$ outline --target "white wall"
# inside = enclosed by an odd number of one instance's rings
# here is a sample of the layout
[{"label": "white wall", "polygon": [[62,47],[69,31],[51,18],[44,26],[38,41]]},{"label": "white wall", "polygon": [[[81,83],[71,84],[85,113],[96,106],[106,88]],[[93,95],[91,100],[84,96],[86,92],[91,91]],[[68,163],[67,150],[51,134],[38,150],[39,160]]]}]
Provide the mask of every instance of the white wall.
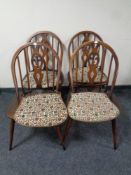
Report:
[{"label": "white wall", "polygon": [[[26,41],[29,36],[33,33],[40,30],[49,30],[57,34],[61,39],[67,48],[68,43],[70,38],[77,32],[88,29],[96,32],[108,43],[113,47],[117,54],[119,58],[120,66],[119,72],[119,76],[117,80],[117,84],[124,85],[131,84],[131,0],[0,0],[0,87],[13,87],[11,72],[11,62],[12,56],[15,50]],[[66,76],[68,70],[67,57],[65,52],[63,64],[63,70]]]}]

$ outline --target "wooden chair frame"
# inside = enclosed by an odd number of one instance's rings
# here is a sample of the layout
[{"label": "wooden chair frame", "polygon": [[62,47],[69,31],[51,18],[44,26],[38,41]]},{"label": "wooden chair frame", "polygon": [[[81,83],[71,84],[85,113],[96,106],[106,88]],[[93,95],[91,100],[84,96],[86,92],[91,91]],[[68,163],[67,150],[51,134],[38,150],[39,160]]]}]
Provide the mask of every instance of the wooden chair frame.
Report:
[{"label": "wooden chair frame", "polygon": [[[28,66],[28,58],[29,60],[28,49],[32,50],[31,51],[31,57],[33,54],[32,60],[34,65],[33,70],[34,68],[34,77],[36,78],[37,88],[34,90],[39,89],[41,89],[42,92],[44,92],[44,90],[41,86],[42,73],[41,73],[43,65],[47,67],[46,63],[43,59],[39,52],[39,49],[48,49],[51,51],[52,55],[52,57],[57,59],[58,70],[57,83],[56,87],[52,87],[53,92],[59,93],[60,83],[59,84],[60,79],[61,69],[62,63],[58,55],[54,49],[52,47],[45,43],[27,43],[19,48],[15,53],[12,60],[11,67],[13,79],[14,84],[16,92],[16,99],[14,103],[13,102],[13,106],[11,105],[7,113],[11,121],[10,123],[9,142],[9,150],[13,149],[12,148],[13,138],[14,133],[15,121],[12,116],[13,116],[16,110],[20,103],[22,96],[24,96],[28,93],[29,95],[31,92],[30,84],[29,79],[29,72],[30,70]],[[24,58],[26,70],[26,73],[28,81],[28,88],[26,92],[26,94],[23,85],[23,80],[22,73],[19,55],[23,52],[24,54]],[[59,139],[60,139],[60,142],[62,142],[62,136],[60,126],[58,125],[59,126],[55,126],[56,131]],[[18,76],[20,80],[18,84]],[[17,72],[16,68],[17,66],[18,70]],[[48,71],[46,68],[47,73],[48,75]],[[54,60],[53,62],[53,67],[54,65]],[[54,91],[54,88],[56,88],[56,90]],[[63,147],[64,149],[64,145],[62,145]]]},{"label": "wooden chair frame", "polygon": [[[48,45],[55,50],[55,51],[58,55],[62,65],[63,51],[63,44],[59,37],[54,33],[49,31],[40,31],[38,32],[37,32],[30,36],[28,40],[27,39],[27,43],[31,42],[34,43],[44,43]],[[27,65],[29,70],[30,71],[28,72],[32,74],[33,70],[31,68],[30,63],[31,59],[30,61],[28,57],[27,59]],[[60,84],[62,85],[64,80],[64,76],[61,70]],[[25,75],[23,79],[23,85],[25,85],[25,80],[27,77],[27,75]],[[47,50],[47,56],[48,54],[48,48]],[[58,70],[58,66],[57,64],[57,68]]]},{"label": "wooden chair frame", "polygon": [[[96,33],[92,31],[82,31],[77,33],[71,38],[71,39],[68,46],[68,54],[69,62],[70,64],[70,60],[72,56],[72,55],[78,47],[82,44],[86,42],[93,41],[102,41],[103,43],[103,39]],[[80,56],[78,54],[77,59],[75,59],[73,63],[73,66],[75,69],[75,64],[77,64],[76,66],[79,67],[79,59],[82,59],[78,57]],[[76,85],[82,85],[83,87],[84,83],[82,82],[76,82]],[[68,77],[69,83],[70,85],[70,76],[68,72]],[[103,85],[106,85],[107,83],[108,82],[103,82]],[[101,69],[101,66],[99,66],[99,69]],[[100,83],[95,83],[98,84]],[[81,39],[82,37],[82,41]],[[76,60],[76,63],[75,62]]]},{"label": "wooden chair frame", "polygon": [[[71,38],[71,39],[68,46],[68,57],[70,61],[73,52],[82,44],[85,42],[92,41],[103,41],[103,39],[96,33],[92,31],[81,31],[77,33]],[[80,40],[80,36],[83,35],[84,37],[84,39],[81,43]],[[77,45],[75,48],[74,44],[74,40],[77,40]],[[90,36],[93,36],[93,40],[90,40]],[[71,46],[72,48],[72,53],[71,52]]]},{"label": "wooden chair frame", "polygon": [[[61,61],[63,57],[63,44],[59,37],[54,33],[50,31],[40,31],[38,32],[37,32],[31,35],[27,41],[27,43],[30,42],[40,42],[39,39],[40,38],[42,39],[41,42],[46,42],[48,41],[48,37],[51,37],[51,42],[49,43],[51,47],[55,50],[58,55]],[[56,39],[58,43],[56,51],[54,48],[54,39]]]},{"label": "wooden chair frame", "polygon": [[[108,73],[108,88],[106,88],[106,92],[109,98],[113,101],[113,90],[116,82],[118,71],[119,65],[118,58],[114,50],[107,44],[100,41],[96,42],[96,41],[94,42],[90,41],[92,42],[87,42],[83,44],[76,49],[71,57],[70,62],[70,74],[71,92],[73,93],[75,92],[74,87],[77,88],[79,87],[79,85],[74,84],[73,75],[72,77],[73,63],[74,59],[77,59],[77,54],[78,54],[80,50],[85,49],[87,48],[87,52],[89,55],[87,56],[87,62],[89,63],[91,57],[92,61],[94,58],[97,59],[99,59],[95,56],[99,53],[96,52],[99,52],[96,47],[99,46],[97,47],[101,46],[103,50],[102,56],[102,60],[101,69],[103,73],[104,67],[104,66],[107,50],[111,53],[109,66]],[[87,76],[89,77],[89,83],[87,83],[88,88],[90,86],[89,90],[93,89],[94,91],[94,88],[99,88],[99,92],[101,92],[101,84],[98,85],[98,87],[96,85],[94,82],[95,76],[96,76],[95,72],[96,64],[93,60],[91,65],[89,69],[93,72],[94,72],[94,76],[92,78],[90,72]],[[112,127],[113,141],[114,149],[118,148],[117,147],[117,143],[116,138],[117,140],[116,131],[116,119],[112,119],[114,120],[111,120]],[[73,119],[69,116],[66,124],[63,139],[62,144],[64,143],[67,136],[69,132],[70,127],[71,129]],[[114,62],[114,70],[111,85],[109,85],[109,81],[111,73],[112,66],[113,60]],[[88,51],[88,50],[91,46],[93,48],[91,52],[92,52],[90,55]],[[92,56],[91,54],[92,54],[94,55]],[[102,81],[102,76],[101,79]]]}]

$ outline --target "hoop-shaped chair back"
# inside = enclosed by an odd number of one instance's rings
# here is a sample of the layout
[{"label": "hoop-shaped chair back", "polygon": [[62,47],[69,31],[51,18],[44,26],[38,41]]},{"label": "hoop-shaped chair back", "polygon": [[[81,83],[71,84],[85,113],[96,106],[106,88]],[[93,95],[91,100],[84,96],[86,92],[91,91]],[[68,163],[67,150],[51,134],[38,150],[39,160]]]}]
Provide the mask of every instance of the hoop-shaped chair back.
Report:
[{"label": "hoop-shaped chair back", "polygon": [[[59,57],[55,50],[49,45],[45,43],[28,43],[19,48],[15,53],[13,57],[11,66],[13,79],[16,90],[16,94],[18,98],[20,93],[19,88],[22,89],[22,94],[25,95],[25,93],[31,92],[32,90],[37,89],[43,89],[43,88],[42,84],[43,80],[46,85],[45,89],[51,88],[52,89],[58,91],[60,83],[59,84],[60,78],[61,66],[61,62]],[[34,71],[32,71],[35,84],[35,88],[33,87],[34,88],[31,87],[30,71],[28,66],[29,62],[28,62],[30,59],[30,68]],[[23,84],[23,80],[25,77],[26,74],[27,86],[26,88]],[[50,80],[48,76],[49,73],[51,73],[53,80],[53,81],[50,85]],[[58,68],[56,75],[56,64]],[[43,75],[43,70],[45,70],[44,73]],[[56,83],[55,81],[56,79]]]},{"label": "hoop-shaped chair back", "polygon": [[26,41],[29,42],[40,42],[44,43],[43,42],[47,44],[53,48],[55,50],[59,57],[62,62],[63,54],[63,46],[62,42],[58,36],[54,33],[49,31],[40,31],[35,33]]},{"label": "hoop-shaped chair back", "polygon": [[[80,75],[79,76],[81,79],[81,83],[83,80],[85,75],[87,78],[85,79],[88,81],[83,83],[87,86],[93,87],[96,86],[95,81],[95,80],[97,76],[99,64],[100,66],[101,75],[100,77],[100,81],[97,85],[100,87],[101,87],[104,74],[104,72],[106,73],[107,77],[107,86],[109,85],[111,86],[110,93],[112,94],[113,89],[115,85],[118,72],[118,69],[119,65],[117,56],[113,49],[107,44],[100,41],[94,41],[96,42],[91,41],[83,44],[76,49],[71,57],[70,62],[70,75],[71,87],[73,91],[75,84],[77,84],[78,83],[78,68],[81,68],[81,72],[79,72]],[[74,68],[74,62],[78,57],[79,55],[79,67],[76,63],[75,68],[75,74],[73,74]],[[86,72],[86,76],[85,73],[84,74],[85,69],[87,69]]]},{"label": "hoop-shaped chair back", "polygon": [[103,41],[101,37],[96,33],[92,31],[83,31],[76,33],[71,39],[69,43],[68,50],[68,56],[70,60],[72,54],[79,46],[85,42],[92,41]]}]

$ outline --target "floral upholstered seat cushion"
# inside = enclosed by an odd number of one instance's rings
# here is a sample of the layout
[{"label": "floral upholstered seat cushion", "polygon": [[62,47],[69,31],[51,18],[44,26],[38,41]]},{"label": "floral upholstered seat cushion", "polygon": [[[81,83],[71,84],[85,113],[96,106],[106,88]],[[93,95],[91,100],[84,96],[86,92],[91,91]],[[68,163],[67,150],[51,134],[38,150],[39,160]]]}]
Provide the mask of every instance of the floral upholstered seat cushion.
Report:
[{"label": "floral upholstered seat cushion", "polygon": [[[36,88],[36,83],[33,75],[34,73],[35,72],[30,72],[29,75],[30,88]],[[42,85],[43,88],[47,88],[48,87],[47,80],[47,76],[46,71],[42,71],[43,74]],[[53,71],[48,71],[48,77],[49,87],[53,87]],[[25,78],[23,80],[23,86],[26,88],[28,88],[28,83],[27,76],[25,76]],[[54,75],[54,86],[56,86],[57,78],[57,73],[55,70]]]},{"label": "floral upholstered seat cushion", "polygon": [[14,120],[18,123],[22,125],[33,127],[49,127],[58,125],[62,123],[66,120],[67,116],[67,111],[65,106],[63,102],[60,94],[52,93],[48,93],[44,94],[40,94],[28,95],[22,98],[21,102],[14,115]]},{"label": "floral upholstered seat cushion", "polygon": [[[89,82],[87,72],[88,74],[88,67],[83,67],[83,75],[82,74],[82,68],[78,68],[78,70],[75,69],[77,68],[73,69],[73,80],[76,81],[77,79],[77,82],[82,82],[80,83],[84,82],[83,83]],[[101,72],[98,68],[97,70],[97,75],[94,81],[96,83],[100,82],[102,73]],[[102,82],[106,82],[107,81],[107,77],[103,72]],[[82,75],[83,76],[83,80],[82,77]]]},{"label": "floral upholstered seat cushion", "polygon": [[115,118],[119,115],[119,111],[117,107],[113,104],[105,93],[86,92],[81,92],[83,93],[72,93],[72,95],[70,101],[68,105],[68,112],[70,117],[75,120],[86,122],[95,122],[106,121],[111,120]]}]

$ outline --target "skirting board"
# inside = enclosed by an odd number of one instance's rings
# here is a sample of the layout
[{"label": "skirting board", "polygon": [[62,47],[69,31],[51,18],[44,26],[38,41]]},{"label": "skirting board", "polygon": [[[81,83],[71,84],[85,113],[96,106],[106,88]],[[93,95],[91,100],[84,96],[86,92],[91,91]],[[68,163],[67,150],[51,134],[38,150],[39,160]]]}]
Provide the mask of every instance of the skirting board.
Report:
[{"label": "skirting board", "polygon": [[[123,89],[131,89],[131,85],[116,85],[114,89],[115,91]],[[0,88],[0,92],[15,92],[15,88]],[[69,86],[62,86],[62,91],[65,91],[69,89]]]}]

